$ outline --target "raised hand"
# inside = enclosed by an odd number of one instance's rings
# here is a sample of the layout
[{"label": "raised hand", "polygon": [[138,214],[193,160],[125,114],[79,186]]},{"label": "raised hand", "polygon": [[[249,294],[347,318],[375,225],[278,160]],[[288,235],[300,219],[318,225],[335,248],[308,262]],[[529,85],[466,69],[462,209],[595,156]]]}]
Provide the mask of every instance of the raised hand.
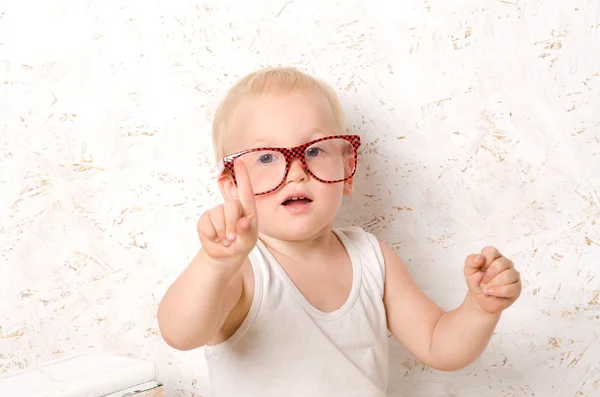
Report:
[{"label": "raised hand", "polygon": [[492,314],[497,314],[504,310],[514,303],[521,293],[522,286],[520,274],[515,268],[512,262],[501,254],[495,247],[485,247],[480,254],[472,254],[468,256],[465,263],[464,272],[469,290],[483,310]]},{"label": "raised hand", "polygon": [[218,264],[237,270],[256,244],[258,236],[258,226],[255,201],[250,178],[245,164],[240,160],[236,160],[235,166],[237,185],[237,197],[229,200],[203,213],[198,222],[198,233],[202,244],[202,248],[208,256]]}]

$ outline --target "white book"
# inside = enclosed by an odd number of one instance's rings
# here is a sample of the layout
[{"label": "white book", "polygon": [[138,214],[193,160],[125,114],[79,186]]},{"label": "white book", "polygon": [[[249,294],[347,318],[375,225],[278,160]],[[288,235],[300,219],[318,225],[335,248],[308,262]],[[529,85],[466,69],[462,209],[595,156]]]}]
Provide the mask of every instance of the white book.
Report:
[{"label": "white book", "polygon": [[150,382],[146,382],[142,384],[138,385],[104,396],[105,397],[125,397],[134,396],[141,392],[147,391],[158,388],[163,384],[157,381],[152,381]]},{"label": "white book", "polygon": [[157,370],[155,364],[145,361],[99,353],[101,354],[89,354],[68,358],[41,366],[5,376],[0,377],[0,394],[15,397],[100,397],[116,393],[129,388],[157,380]]}]

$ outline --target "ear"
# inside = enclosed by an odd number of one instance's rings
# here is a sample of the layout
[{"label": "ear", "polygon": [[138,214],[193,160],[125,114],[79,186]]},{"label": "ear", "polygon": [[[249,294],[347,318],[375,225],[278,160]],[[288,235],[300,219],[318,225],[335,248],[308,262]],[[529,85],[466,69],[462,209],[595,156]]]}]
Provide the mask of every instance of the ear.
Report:
[{"label": "ear", "polygon": [[237,187],[233,179],[233,178],[229,172],[225,172],[218,177],[218,182],[220,190],[222,195],[225,200],[232,200],[237,198]]},{"label": "ear", "polygon": [[345,181],[344,180],[343,194],[346,196],[351,196],[353,192],[354,186],[354,177],[352,177]]}]

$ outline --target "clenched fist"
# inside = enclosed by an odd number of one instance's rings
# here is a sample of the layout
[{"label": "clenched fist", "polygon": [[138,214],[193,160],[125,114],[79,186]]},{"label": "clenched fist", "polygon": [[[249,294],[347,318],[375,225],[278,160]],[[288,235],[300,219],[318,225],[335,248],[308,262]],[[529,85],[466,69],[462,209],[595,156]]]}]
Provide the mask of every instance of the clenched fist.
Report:
[{"label": "clenched fist", "polygon": [[482,309],[491,314],[497,314],[504,310],[514,303],[521,293],[522,286],[520,274],[515,268],[512,262],[501,254],[495,247],[486,247],[478,254],[469,255],[466,260],[464,271],[465,276],[470,293],[475,297],[477,302]]},{"label": "clenched fist", "polygon": [[258,236],[258,230],[255,200],[251,183],[246,166],[241,160],[236,160],[237,198],[229,199],[223,204],[217,206],[203,213],[198,222],[198,233],[202,245],[202,249],[209,258],[217,264],[235,271],[239,268],[245,259],[256,244]]}]

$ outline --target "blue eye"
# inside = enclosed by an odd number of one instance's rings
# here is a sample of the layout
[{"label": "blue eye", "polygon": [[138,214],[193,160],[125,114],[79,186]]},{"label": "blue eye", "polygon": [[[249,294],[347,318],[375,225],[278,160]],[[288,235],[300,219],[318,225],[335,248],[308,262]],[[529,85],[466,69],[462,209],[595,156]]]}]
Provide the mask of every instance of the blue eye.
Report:
[{"label": "blue eye", "polygon": [[312,147],[311,147],[306,150],[306,156],[309,157],[315,157],[322,151],[320,148]]},{"label": "blue eye", "polygon": [[262,164],[267,164],[271,163],[274,159],[272,154],[263,154],[263,155],[259,157],[259,162]]}]

